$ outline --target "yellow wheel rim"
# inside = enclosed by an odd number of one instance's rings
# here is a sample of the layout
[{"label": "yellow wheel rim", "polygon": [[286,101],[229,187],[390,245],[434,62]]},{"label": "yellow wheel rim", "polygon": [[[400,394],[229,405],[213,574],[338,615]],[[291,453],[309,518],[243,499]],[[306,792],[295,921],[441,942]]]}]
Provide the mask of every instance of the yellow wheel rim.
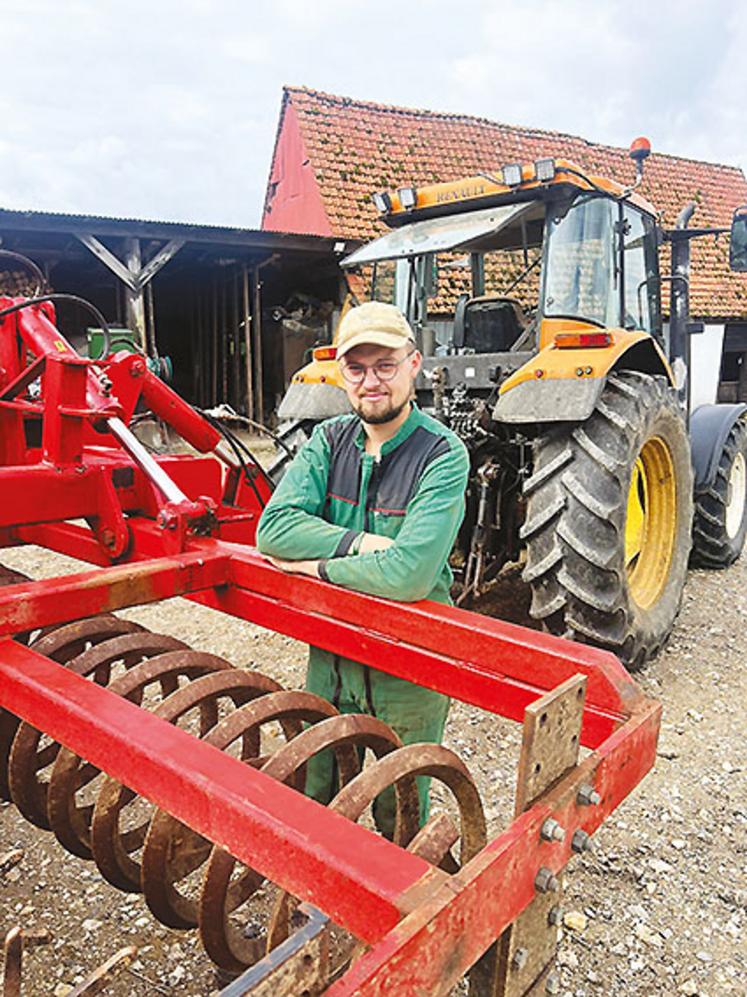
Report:
[{"label": "yellow wheel rim", "polygon": [[627,505],[625,536],[625,558],[629,590],[632,598],[642,609],[650,608],[662,593],[670,574],[677,520],[677,499],[675,475],[670,450],[661,437],[652,437],[644,445],[633,467]]}]

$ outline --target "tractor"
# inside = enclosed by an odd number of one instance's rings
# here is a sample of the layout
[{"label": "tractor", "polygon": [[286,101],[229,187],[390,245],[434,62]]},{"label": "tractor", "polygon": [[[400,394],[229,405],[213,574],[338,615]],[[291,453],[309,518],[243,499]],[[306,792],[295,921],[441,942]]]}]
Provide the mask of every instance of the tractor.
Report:
[{"label": "tractor", "polygon": [[[747,529],[747,420],[745,404],[702,404],[691,411],[690,337],[704,329],[689,319],[690,242],[693,238],[720,235],[725,229],[688,227],[695,205],[686,205],[672,230],[658,225],[656,208],[638,193],[650,143],[639,138],[630,146],[637,177],[631,186],[588,174],[570,161],[547,158],[448,183],[374,194],[374,204],[392,230],[342,261],[369,296],[399,304],[413,326],[424,359],[416,400],[461,435],[473,460],[464,523],[454,553],[457,604],[474,606],[506,565],[520,563],[523,582],[531,588],[531,615],[545,630],[612,650],[632,671],[640,668],[667,641],[680,606],[688,565],[725,568],[739,556]],[[286,429],[349,410],[331,346],[316,349],[313,361],[295,375],[278,413]],[[744,251],[747,214],[738,208],[732,226],[731,267],[747,270]],[[671,274],[660,274],[659,247],[671,243]],[[662,322],[662,285],[670,290],[669,323]],[[453,317],[447,322],[432,319],[454,300]]]}]

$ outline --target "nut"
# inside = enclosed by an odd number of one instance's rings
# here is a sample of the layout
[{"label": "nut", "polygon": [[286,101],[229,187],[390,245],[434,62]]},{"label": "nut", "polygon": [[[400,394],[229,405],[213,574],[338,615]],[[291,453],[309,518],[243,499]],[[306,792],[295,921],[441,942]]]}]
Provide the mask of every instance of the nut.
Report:
[{"label": "nut", "polygon": [[547,994],[554,995],[560,993],[561,985],[559,976],[555,972],[548,975],[545,985],[545,990]]},{"label": "nut", "polygon": [[579,789],[577,795],[577,804],[585,806],[593,805],[596,806],[601,802],[601,795],[589,784],[583,784]]},{"label": "nut", "polygon": [[548,841],[564,842],[566,834],[565,829],[560,825],[558,821],[553,818],[548,818],[542,825],[540,833],[542,839]]},{"label": "nut", "polygon": [[563,912],[561,907],[555,904],[549,911],[547,916],[548,924],[551,926],[557,926],[561,925],[563,917]]},{"label": "nut", "polygon": [[538,871],[535,878],[535,887],[537,891],[542,893],[551,892],[556,892],[560,886],[557,878],[549,868],[543,866]]},{"label": "nut", "polygon": [[585,831],[581,829],[577,829],[572,836],[571,845],[572,850],[577,853],[582,853],[591,850],[592,846],[591,836]]},{"label": "nut", "polygon": [[515,950],[512,959],[512,967],[518,970],[523,969],[528,960],[528,949],[521,947]]}]

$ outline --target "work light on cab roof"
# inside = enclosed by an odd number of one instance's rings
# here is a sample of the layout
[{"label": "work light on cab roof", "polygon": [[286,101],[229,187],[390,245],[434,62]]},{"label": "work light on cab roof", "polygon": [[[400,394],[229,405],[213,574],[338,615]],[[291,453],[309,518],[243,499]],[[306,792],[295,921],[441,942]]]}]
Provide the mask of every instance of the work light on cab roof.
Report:
[{"label": "work light on cab roof", "polygon": [[[486,180],[497,186],[495,192],[499,192],[502,186],[507,192],[526,183],[542,184],[551,182],[557,177],[558,165],[553,157],[543,157],[530,164],[512,163],[502,166],[499,171],[500,179],[484,172],[471,180],[484,184]],[[433,185],[420,192],[415,186],[400,187],[394,195],[384,191],[375,192],[371,195],[373,203],[378,213],[383,217],[397,214],[401,212],[410,213],[419,207],[429,206],[429,198]],[[451,201],[469,199],[476,192],[470,191],[456,192],[443,200]],[[425,206],[419,192],[426,198]]]},{"label": "work light on cab roof", "polygon": [[514,187],[520,185],[523,180],[522,166],[518,163],[513,163],[502,166],[502,180],[506,187]]},{"label": "work light on cab roof", "polygon": [[397,192],[401,208],[406,211],[411,211],[416,207],[417,201],[417,189],[413,186],[399,188]]}]

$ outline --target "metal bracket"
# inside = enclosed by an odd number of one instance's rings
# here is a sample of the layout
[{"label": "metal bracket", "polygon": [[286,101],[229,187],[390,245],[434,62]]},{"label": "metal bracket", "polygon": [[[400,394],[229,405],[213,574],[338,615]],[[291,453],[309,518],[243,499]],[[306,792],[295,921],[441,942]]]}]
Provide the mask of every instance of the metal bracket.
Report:
[{"label": "metal bracket", "polygon": [[[586,676],[576,675],[530,705],[525,712],[522,743],[517,780],[515,816],[527,810],[577,766],[586,689]],[[546,988],[555,955],[561,912],[562,877],[553,875],[548,868],[539,868],[536,882],[538,891],[534,900],[503,934],[497,943],[497,961],[491,997],[525,997],[543,992]],[[547,821],[548,848],[563,841],[563,829],[555,822]]]},{"label": "metal bracket", "polygon": [[312,997],[321,994],[328,985],[329,961],[329,918],[313,906],[303,903],[293,913],[306,919],[306,923],[273,950],[220,992],[220,997],[242,997],[247,994],[253,997],[297,997],[302,994]]}]

